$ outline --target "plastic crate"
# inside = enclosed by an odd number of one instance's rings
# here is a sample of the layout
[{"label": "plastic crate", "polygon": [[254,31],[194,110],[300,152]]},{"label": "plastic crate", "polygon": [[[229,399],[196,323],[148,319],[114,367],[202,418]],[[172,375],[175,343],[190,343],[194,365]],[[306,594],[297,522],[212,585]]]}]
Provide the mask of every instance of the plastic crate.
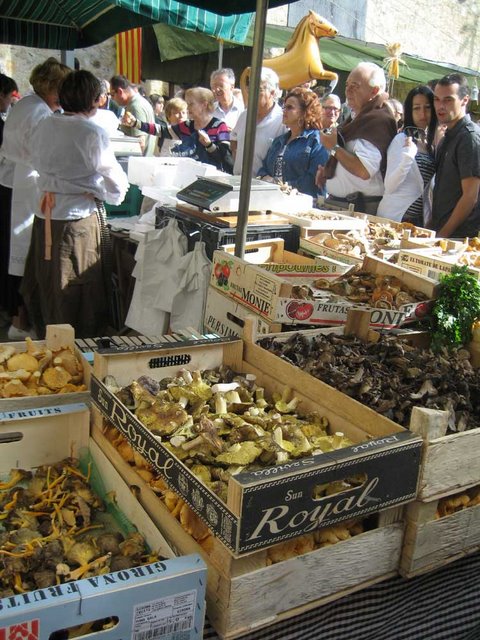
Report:
[{"label": "plastic crate", "polygon": [[139,215],[143,197],[140,189],[135,185],[130,185],[123,202],[119,205],[113,205],[105,204],[105,208],[107,213],[107,217],[118,217],[116,216],[129,217]]},{"label": "plastic crate", "polygon": [[[227,244],[235,244],[237,229],[235,228],[222,226],[213,222],[208,222],[193,219],[188,213],[181,212],[171,208],[162,206],[156,208],[156,227],[162,227],[170,218],[176,218],[180,227],[188,238],[188,251],[192,250],[196,242],[200,240],[205,242],[207,256],[212,259],[214,251]],[[283,225],[247,225],[247,242],[276,238],[284,239],[284,249],[296,253],[299,247],[300,237],[300,227],[291,224]]]}]

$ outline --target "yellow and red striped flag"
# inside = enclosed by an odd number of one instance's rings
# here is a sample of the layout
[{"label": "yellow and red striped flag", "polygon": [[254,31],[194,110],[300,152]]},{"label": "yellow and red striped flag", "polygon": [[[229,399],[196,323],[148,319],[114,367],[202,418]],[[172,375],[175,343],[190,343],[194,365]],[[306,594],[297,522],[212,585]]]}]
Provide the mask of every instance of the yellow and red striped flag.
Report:
[{"label": "yellow and red striped flag", "polygon": [[135,28],[116,35],[116,73],[126,76],[132,83],[137,84],[141,83],[141,68],[142,46],[142,28]]}]

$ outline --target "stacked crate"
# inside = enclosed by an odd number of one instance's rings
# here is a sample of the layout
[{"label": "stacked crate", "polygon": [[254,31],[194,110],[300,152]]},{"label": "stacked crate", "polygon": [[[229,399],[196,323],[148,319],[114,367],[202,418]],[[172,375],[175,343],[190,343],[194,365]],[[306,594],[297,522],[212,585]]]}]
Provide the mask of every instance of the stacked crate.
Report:
[{"label": "stacked crate", "polygon": [[449,418],[448,412],[423,409],[414,409],[410,428],[424,439],[420,478],[417,500],[406,507],[406,529],[400,568],[401,574],[408,577],[433,570],[480,548],[480,506],[476,506],[475,494],[480,490],[480,461],[477,451],[480,441],[480,429],[474,429],[449,435],[446,434]]},{"label": "stacked crate", "polygon": [[[348,310],[360,305],[338,296],[322,295],[314,298],[302,295],[300,287],[313,285],[316,279],[336,278],[342,275],[335,271],[331,264],[327,266],[320,256],[314,260],[287,252],[281,252],[279,259],[274,253],[254,264],[250,253],[245,260],[226,252],[215,251],[210,286],[248,309],[256,316],[270,323],[286,325],[298,324],[324,326],[337,326],[346,324]],[[423,293],[429,300],[435,297],[437,283],[430,279],[373,257],[367,256],[363,261],[363,270],[377,276],[395,277],[409,289]],[[372,308],[371,323],[375,327],[392,328],[416,321],[428,312],[428,304],[424,302],[413,302],[396,309]]]},{"label": "stacked crate", "polygon": [[[224,342],[171,346],[155,349],[96,354],[92,384],[92,398],[94,405],[95,438],[129,483],[140,487],[139,499],[170,541],[180,553],[200,552],[208,565],[207,610],[209,618],[222,638],[233,638],[384,579],[397,572],[404,527],[398,506],[415,499],[421,439],[333,389],[252,344],[231,340]],[[199,370],[214,368],[222,364],[242,373],[252,373],[268,395],[289,386],[301,402],[302,412],[316,411],[327,418],[333,432],[341,431],[356,444],[347,448],[229,478],[227,502],[223,502],[156,438],[101,381],[112,374],[121,387],[144,374],[158,379],[178,375],[180,369]],[[214,534],[213,547],[208,553],[186,533],[172,515],[101,434],[106,418],[118,431],[183,500]],[[351,539],[272,564],[267,563],[268,552],[288,540],[295,541],[314,529],[338,525],[353,518],[370,515],[375,518],[375,526]],[[315,485],[342,479],[353,474],[366,474],[366,482],[347,493],[316,499],[313,495]],[[397,468],[402,468],[402,478],[398,477]]]},{"label": "stacked crate", "polygon": [[0,637],[14,637],[28,629],[34,637],[43,638],[107,618],[113,621],[112,628],[102,631],[102,638],[132,637],[142,633],[157,633],[163,628],[172,632],[182,622],[187,640],[201,640],[203,630],[205,567],[199,555],[176,559],[168,544],[117,472],[93,440],[89,439],[90,411],[86,405],[75,404],[0,413],[0,467],[2,474],[7,475],[13,465],[26,471],[42,465],[54,464],[68,457],[78,457],[87,448],[94,464],[100,473],[106,493],[114,491],[116,502],[123,514],[133,522],[152,550],[169,559],[138,567],[74,581],[0,599]]},{"label": "stacked crate", "polygon": [[[105,640],[123,637],[157,637],[182,631],[184,640],[200,640],[203,635],[206,571],[204,563],[198,555],[176,558],[170,546],[114,468],[90,436],[90,391],[0,398],[0,475],[3,482],[14,469],[34,470],[41,465],[54,465],[68,458],[78,459],[87,453],[100,476],[106,494],[114,493],[116,503],[123,516],[133,523],[152,551],[165,559],[141,566],[55,585],[30,592],[21,590],[15,595],[0,599],[0,637],[22,637],[28,630],[34,638],[66,637],[67,631],[85,627],[96,621],[108,619],[113,623],[100,633]],[[45,340],[31,343],[31,351],[49,349],[54,352],[67,348],[74,352],[83,369],[83,383],[90,385],[90,367],[75,343],[73,328],[69,325],[48,325]],[[26,342],[0,344],[4,348],[14,347],[18,354],[27,350]],[[4,504],[2,517],[9,516]],[[3,558],[9,554],[2,551]]]}]

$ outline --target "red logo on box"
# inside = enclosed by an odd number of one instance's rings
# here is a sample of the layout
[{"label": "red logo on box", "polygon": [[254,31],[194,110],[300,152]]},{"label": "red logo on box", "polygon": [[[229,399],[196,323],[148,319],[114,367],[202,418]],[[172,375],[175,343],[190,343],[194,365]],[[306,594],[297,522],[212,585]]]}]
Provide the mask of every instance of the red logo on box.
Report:
[{"label": "red logo on box", "polygon": [[4,627],[0,629],[0,640],[40,640],[39,629],[40,627],[39,620],[31,620],[33,621],[24,622],[12,625],[8,627]]},{"label": "red logo on box", "polygon": [[299,320],[300,321],[305,321],[312,315],[313,311],[313,306],[311,303],[294,300],[288,303],[286,309],[287,316],[290,318]]}]

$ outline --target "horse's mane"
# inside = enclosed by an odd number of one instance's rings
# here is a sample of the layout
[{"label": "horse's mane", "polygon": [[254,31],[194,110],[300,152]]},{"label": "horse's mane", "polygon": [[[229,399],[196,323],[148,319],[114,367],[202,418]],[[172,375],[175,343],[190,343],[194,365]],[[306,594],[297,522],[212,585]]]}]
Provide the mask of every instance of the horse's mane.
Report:
[{"label": "horse's mane", "polygon": [[303,34],[304,28],[308,28],[308,24],[305,23],[310,19],[311,13],[310,13],[302,19],[297,25],[291,38],[288,42],[285,48],[285,52],[286,52],[293,48],[297,43]]}]

